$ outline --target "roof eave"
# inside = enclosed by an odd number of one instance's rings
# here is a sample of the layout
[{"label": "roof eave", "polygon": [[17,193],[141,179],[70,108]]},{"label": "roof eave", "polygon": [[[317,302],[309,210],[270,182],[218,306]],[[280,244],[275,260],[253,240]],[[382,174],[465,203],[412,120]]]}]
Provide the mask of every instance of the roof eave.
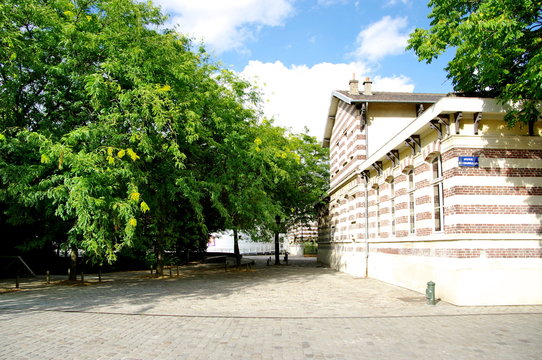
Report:
[{"label": "roof eave", "polygon": [[358,171],[362,171],[368,169],[374,162],[385,158],[385,154],[392,150],[403,143],[405,137],[416,133],[429,123],[429,121],[437,117],[442,113],[447,114],[460,111],[465,112],[499,113],[503,114],[507,112],[495,99],[489,98],[442,98],[425,111],[422,115],[415,119],[400,132],[392,138],[378,150],[374,152],[371,156],[360,164]]},{"label": "roof eave", "polygon": [[335,117],[337,112],[339,100],[334,91],[332,95],[325,127],[322,146],[325,147],[329,147],[329,144],[333,128],[335,121]]}]

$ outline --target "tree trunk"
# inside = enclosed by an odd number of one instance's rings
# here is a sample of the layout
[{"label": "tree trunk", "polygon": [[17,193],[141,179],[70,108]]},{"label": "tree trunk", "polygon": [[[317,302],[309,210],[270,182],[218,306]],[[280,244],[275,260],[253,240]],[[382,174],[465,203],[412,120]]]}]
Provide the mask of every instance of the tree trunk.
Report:
[{"label": "tree trunk", "polygon": [[69,267],[69,280],[77,280],[77,268],[78,250],[76,246],[72,245],[70,250]]},{"label": "tree trunk", "polygon": [[275,252],[275,265],[280,265],[280,251],[279,236],[279,232],[277,231],[276,230],[274,234]]},{"label": "tree trunk", "polygon": [[156,275],[159,276],[163,276],[164,258],[163,250],[162,241],[159,237],[156,243]]},{"label": "tree trunk", "polygon": [[237,229],[234,229],[234,254],[236,258],[237,266],[239,266],[241,257],[240,258],[240,253],[238,241],[238,233]]},{"label": "tree trunk", "polygon": [[275,251],[275,265],[280,265],[280,251],[279,236],[279,232],[281,221],[280,215],[275,217],[276,225],[276,229],[274,233]]},{"label": "tree trunk", "polygon": [[156,275],[159,276],[163,276],[164,262],[164,258],[163,237],[163,232],[161,229],[158,236],[156,240],[155,248],[156,262]]}]

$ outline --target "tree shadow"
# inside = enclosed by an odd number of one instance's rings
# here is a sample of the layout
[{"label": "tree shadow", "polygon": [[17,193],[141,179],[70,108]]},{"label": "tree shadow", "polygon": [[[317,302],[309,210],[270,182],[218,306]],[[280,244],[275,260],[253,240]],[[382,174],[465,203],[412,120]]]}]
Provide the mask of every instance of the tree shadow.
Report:
[{"label": "tree shadow", "polygon": [[[187,266],[181,267],[180,276],[153,278],[147,273],[142,272],[102,274],[104,280],[101,284],[93,281],[91,286],[78,286],[74,285],[52,286],[35,290],[0,294],[0,313],[28,311],[102,312],[138,314],[166,313],[192,315],[220,311],[221,304],[227,304],[229,300],[240,305],[227,306],[228,312],[244,303],[255,304],[269,295],[273,299],[282,286],[274,289],[275,285],[288,284],[289,289],[302,289],[303,284],[317,280],[320,276],[337,276],[336,272],[318,267],[315,259],[290,260],[288,265],[266,266],[266,258],[256,258],[256,264],[252,270],[236,269],[225,271],[223,265]],[[89,274],[84,277],[90,279],[94,277]]]}]

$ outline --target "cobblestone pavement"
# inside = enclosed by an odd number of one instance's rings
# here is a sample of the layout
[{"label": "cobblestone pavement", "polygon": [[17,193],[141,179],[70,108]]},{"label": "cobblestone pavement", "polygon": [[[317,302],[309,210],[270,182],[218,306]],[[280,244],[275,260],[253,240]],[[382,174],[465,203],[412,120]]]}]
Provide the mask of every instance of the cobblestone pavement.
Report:
[{"label": "cobblestone pavement", "polygon": [[227,271],[216,265],[200,265],[181,268],[180,275],[155,279],[143,272],[105,274],[102,283],[98,284],[95,277],[86,276],[87,286],[43,284],[43,280],[21,283],[23,290],[0,294],[0,359],[493,359],[542,359],[542,306],[500,307],[458,307],[442,302],[434,306],[426,305],[422,294],[369,279],[362,279],[317,266],[313,259],[293,259],[288,266],[265,266],[265,258],[257,257],[257,266],[250,271]]}]

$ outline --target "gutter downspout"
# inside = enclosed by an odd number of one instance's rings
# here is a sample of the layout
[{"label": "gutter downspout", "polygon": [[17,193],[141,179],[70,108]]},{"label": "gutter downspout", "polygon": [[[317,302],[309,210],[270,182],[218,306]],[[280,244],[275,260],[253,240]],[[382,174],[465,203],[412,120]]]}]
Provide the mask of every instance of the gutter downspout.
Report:
[{"label": "gutter downspout", "polygon": [[369,142],[368,144],[369,137],[368,133],[369,123],[369,115],[368,117],[369,112],[368,105],[369,107],[369,102],[365,102],[365,135],[366,159],[370,158],[369,157]]},{"label": "gutter downspout", "polygon": [[[369,203],[368,196],[369,176],[365,173],[363,173],[365,180],[365,235],[364,233],[365,241],[365,259],[366,263],[365,270],[365,277],[366,279],[368,276],[369,248],[369,227],[368,229],[369,221],[368,212],[369,208],[368,203]],[[368,107],[370,102],[365,102],[365,138],[366,154],[366,158],[370,157],[369,156],[369,146],[368,142],[369,138],[368,134],[369,122],[369,111]]]},{"label": "gutter downspout", "polygon": [[369,180],[368,176],[364,173],[365,183],[365,232],[364,236],[365,244],[365,259],[366,263],[365,270],[365,276],[363,277],[367,278],[368,276],[368,272],[369,250],[369,231],[368,227],[369,223],[368,212],[368,188]]}]

